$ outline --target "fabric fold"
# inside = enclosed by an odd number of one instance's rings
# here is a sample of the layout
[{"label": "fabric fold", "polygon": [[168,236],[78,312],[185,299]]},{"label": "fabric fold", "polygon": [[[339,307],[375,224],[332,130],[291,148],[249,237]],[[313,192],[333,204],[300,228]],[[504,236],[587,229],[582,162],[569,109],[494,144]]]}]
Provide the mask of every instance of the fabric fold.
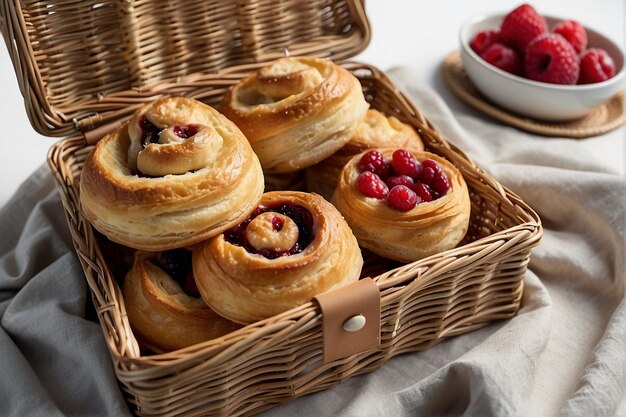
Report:
[{"label": "fabric fold", "polygon": [[0,391],[3,399],[0,403],[0,416],[29,416],[130,415],[117,384],[112,365],[100,325],[86,318],[90,300],[86,280],[73,248],[60,200],[47,166],[42,166],[23,185],[9,203],[0,210],[3,228],[6,224],[0,256],[0,299],[4,300],[0,305]]}]

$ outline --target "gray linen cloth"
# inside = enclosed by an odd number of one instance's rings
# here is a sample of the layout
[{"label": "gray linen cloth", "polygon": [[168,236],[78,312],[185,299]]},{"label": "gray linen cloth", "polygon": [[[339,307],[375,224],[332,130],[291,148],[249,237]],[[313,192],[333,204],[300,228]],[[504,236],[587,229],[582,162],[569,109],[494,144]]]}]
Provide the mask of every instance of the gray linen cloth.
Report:
[{"label": "gray linen cloth", "polygon": [[[610,140],[622,140],[623,130],[609,137],[583,140],[545,138],[527,134],[480,116],[448,95],[439,82],[439,92],[414,85],[408,68],[390,72],[400,88],[448,138],[506,186],[515,191],[541,215],[545,229],[544,241],[534,250],[526,278],[522,308],[515,318],[495,323],[472,333],[449,339],[425,351],[395,357],[376,372],[352,378],[331,389],[292,401],[264,413],[268,416],[626,416],[626,341],[625,264],[626,182],[623,175],[597,157],[602,151],[615,152]],[[41,168],[28,179],[0,213],[0,416],[126,415],[130,414],[119,391],[99,324],[95,321],[87,286],[72,247],[61,204],[46,166]]]}]

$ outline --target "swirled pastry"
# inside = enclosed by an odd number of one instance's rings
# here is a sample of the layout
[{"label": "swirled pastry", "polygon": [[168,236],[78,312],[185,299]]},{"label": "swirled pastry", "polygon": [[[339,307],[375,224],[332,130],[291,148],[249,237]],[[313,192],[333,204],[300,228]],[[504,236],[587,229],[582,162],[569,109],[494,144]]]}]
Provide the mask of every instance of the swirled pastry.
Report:
[{"label": "swirled pastry", "polygon": [[129,122],[99,141],[85,163],[80,182],[80,199],[84,215],[95,228],[112,240],[133,248],[155,251],[187,246],[220,233],[247,217],[256,206],[264,187],[261,165],[243,134],[233,123],[212,108],[196,100],[178,97],[160,99],[144,106],[136,112]]},{"label": "swirled pastry", "polygon": [[125,278],[123,286],[123,294],[129,321],[135,335],[141,343],[157,352],[173,351],[222,336],[239,328],[240,326],[219,316],[202,301],[195,285],[191,267],[191,252],[185,249],[176,249],[164,252],[153,252],[137,251],[133,265]]},{"label": "swirled pastry", "polygon": [[364,116],[368,105],[364,98],[360,83],[351,73],[330,61],[314,58],[282,58],[245,78],[228,90],[219,109],[243,131],[259,158],[266,173],[280,173],[293,172],[310,166],[331,155],[347,143],[358,123]]},{"label": "swirled pastry", "polygon": [[365,117],[358,125],[356,130],[348,143],[338,151],[318,164],[306,169],[306,185],[308,191],[317,193],[330,200],[335,189],[343,166],[355,155],[368,149],[385,147],[404,148],[415,151],[424,151],[424,145],[419,135],[411,126],[400,121],[396,117],[386,115],[375,109],[369,109],[366,113]]},{"label": "swirled pastry", "polygon": [[404,262],[411,262],[455,247],[463,238],[468,228],[471,208],[468,189],[463,176],[455,166],[440,156],[427,152],[411,152],[407,150],[382,149],[365,152],[353,157],[343,169],[332,200],[352,229],[360,245],[381,256]]},{"label": "swirled pastry", "polygon": [[195,247],[193,255],[193,268],[199,290],[206,303],[222,316],[239,323],[249,323],[272,316],[308,302],[316,295],[358,280],[363,263],[362,256],[356,240],[348,226],[335,208],[320,196],[301,192],[270,192],[264,194],[260,204],[248,219],[237,226]]}]

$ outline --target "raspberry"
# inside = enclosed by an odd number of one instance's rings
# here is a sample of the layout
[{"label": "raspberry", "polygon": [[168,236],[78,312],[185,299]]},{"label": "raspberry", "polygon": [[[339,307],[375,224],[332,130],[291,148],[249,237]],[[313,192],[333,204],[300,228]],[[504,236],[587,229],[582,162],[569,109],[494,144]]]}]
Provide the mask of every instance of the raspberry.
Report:
[{"label": "raspberry", "polygon": [[436,175],[433,182],[433,189],[438,193],[441,195],[445,195],[451,187],[449,181],[447,177],[444,172],[440,172],[436,174]]},{"label": "raspberry", "polygon": [[416,193],[406,186],[402,185],[397,185],[390,190],[387,196],[387,202],[390,207],[403,211],[408,211],[414,208],[420,201],[422,200],[418,201],[419,198]]},{"label": "raspberry", "polygon": [[423,183],[419,182],[414,184],[412,188],[415,193],[420,197],[422,201],[427,202],[432,201],[433,197],[429,186]]},{"label": "raspberry", "polygon": [[578,78],[580,69],[578,57],[573,47],[561,35],[555,34],[545,34],[537,37],[528,45],[524,60],[524,66],[526,77],[532,80],[549,83],[560,84],[575,84]]},{"label": "raspberry", "polygon": [[357,188],[364,196],[379,199],[384,199],[387,195],[389,191],[388,187],[382,180],[382,179],[375,174],[369,171],[365,171],[359,175],[356,181]]},{"label": "raspberry", "polygon": [[420,182],[421,182],[429,186],[431,186],[432,185],[436,175],[436,171],[431,167],[425,167],[422,171],[420,176],[419,178]]},{"label": "raspberry", "polygon": [[392,157],[391,165],[396,174],[401,175],[406,175],[412,178],[416,178],[421,174],[422,167],[419,161],[415,158],[411,152],[405,149],[400,149],[393,152]]},{"label": "raspberry", "polygon": [[520,54],[524,54],[525,49],[532,39],[541,34],[548,32],[548,27],[544,18],[529,4],[523,4],[506,15],[500,27],[500,41],[516,48]]},{"label": "raspberry", "polygon": [[485,30],[477,33],[470,43],[470,47],[479,55],[483,53],[488,47],[495,43],[499,41],[499,30]]},{"label": "raspberry", "polygon": [[428,167],[433,169],[435,172],[439,172],[442,170],[441,169],[438,163],[435,161],[431,159],[426,159],[422,161],[422,164],[425,169],[426,168]]},{"label": "raspberry", "polygon": [[609,54],[604,50],[600,48],[591,48],[581,53],[580,70],[580,75],[578,80],[578,84],[584,84],[600,82],[607,80],[615,75],[615,66],[613,61]]},{"label": "raspberry", "polygon": [[553,32],[561,35],[572,45],[579,55],[587,46],[587,35],[586,31],[580,23],[574,20],[565,20],[556,24],[553,30]]},{"label": "raspberry", "polygon": [[413,186],[414,182],[412,178],[406,175],[399,175],[397,176],[393,176],[389,177],[386,181],[386,183],[390,189],[397,185],[404,185],[410,188]]},{"label": "raspberry", "polygon": [[375,150],[373,150],[364,154],[358,162],[357,167],[361,173],[367,171],[377,174],[380,178],[386,179],[389,175],[389,166],[384,157],[381,153]]},{"label": "raspberry", "polygon": [[517,52],[513,49],[506,46],[500,43],[494,43],[485,50],[480,56],[487,62],[507,72],[517,75],[521,75],[522,71],[522,67],[520,59]]}]

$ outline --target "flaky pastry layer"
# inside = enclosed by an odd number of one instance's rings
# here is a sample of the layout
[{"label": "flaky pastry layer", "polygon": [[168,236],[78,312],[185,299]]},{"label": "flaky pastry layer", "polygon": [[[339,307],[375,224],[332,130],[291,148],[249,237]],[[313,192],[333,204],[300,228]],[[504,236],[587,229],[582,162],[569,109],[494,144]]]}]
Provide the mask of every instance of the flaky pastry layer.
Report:
[{"label": "flaky pastry layer", "polygon": [[[431,159],[437,162],[448,177],[451,187],[447,194],[430,202],[422,202],[410,211],[405,212],[389,207],[386,201],[365,196],[356,188],[356,180],[360,173],[356,165],[363,154],[355,155],[342,171],[337,188],[332,198],[332,202],[344,216],[357,238],[360,245],[381,256],[404,262],[411,262],[455,247],[464,237],[468,228],[471,207],[467,185],[461,173],[455,166],[445,159],[429,152],[416,152],[411,153],[420,161]],[[394,149],[377,149],[390,161]]]},{"label": "flaky pastry layer", "polygon": [[228,90],[219,109],[243,131],[257,154],[266,173],[282,173],[293,172],[310,166],[329,156],[345,145],[368,108],[358,79],[348,71],[328,60],[313,58],[283,58],[245,78]]},{"label": "flaky pastry layer", "polygon": [[[215,235],[244,219],[256,206],[264,189],[263,174],[259,161],[243,134],[233,123],[212,108],[196,100],[178,97],[158,100],[141,108],[130,121],[99,141],[87,159],[81,176],[80,187],[80,199],[83,213],[95,228],[112,240],[133,248],[155,251],[187,246]],[[141,125],[147,118],[160,129],[173,126],[199,126],[199,133],[183,141],[182,151],[189,152],[187,147],[205,133],[210,142],[202,149],[210,149],[204,166],[186,173],[149,176],[137,171],[130,155],[142,151],[136,136],[141,134]],[[166,152],[156,156],[159,165],[166,166],[170,158]],[[147,146],[167,146],[151,143]],[[133,153],[133,146],[139,149]]]},{"label": "flaky pastry layer", "polygon": [[240,326],[223,318],[211,310],[202,300],[185,294],[178,283],[155,264],[156,254],[137,250],[133,266],[126,276],[123,285],[123,294],[129,322],[137,338],[146,346],[158,352],[166,352],[176,350],[219,337],[238,329]]},{"label": "flaky pastry layer", "polygon": [[364,261],[354,235],[338,211],[319,195],[299,192],[270,192],[264,194],[260,204],[264,206],[271,206],[284,202],[306,208],[313,217],[313,241],[300,253],[269,260],[261,255],[248,252],[244,247],[229,243],[222,234],[196,246],[193,255],[193,268],[199,290],[206,303],[217,312],[230,320],[241,323],[250,323],[273,316],[310,301],[316,295],[357,281]]}]

